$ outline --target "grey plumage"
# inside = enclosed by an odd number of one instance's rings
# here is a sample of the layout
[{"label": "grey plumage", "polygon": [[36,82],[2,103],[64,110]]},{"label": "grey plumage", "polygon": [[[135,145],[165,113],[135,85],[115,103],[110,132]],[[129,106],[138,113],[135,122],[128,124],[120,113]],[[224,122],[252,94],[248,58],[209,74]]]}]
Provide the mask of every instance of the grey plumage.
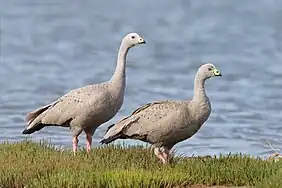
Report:
[{"label": "grey plumage", "polygon": [[85,86],[81,88],[75,89],[64,95],[54,102],[45,106],[39,108],[27,114],[26,118],[27,124],[27,128],[21,133],[26,134],[30,134],[41,129],[46,126],[55,126],[70,127],[73,137],[73,149],[75,153],[79,135],[83,130],[86,134],[87,144],[87,149],[89,152],[92,140],[92,136],[97,128],[103,123],[104,123],[111,119],[119,110],[123,104],[125,85],[126,80],[125,75],[126,57],[130,48],[139,44],[145,43],[145,40],[136,33],[128,33],[123,39],[119,50],[116,69],[111,79],[108,81],[98,84]]},{"label": "grey plumage", "polygon": [[214,76],[221,76],[221,74],[213,64],[206,64],[200,67],[195,77],[194,86],[194,96],[192,100],[182,101],[175,101],[169,100],[149,103],[137,109],[129,116],[123,119],[109,128],[104,137],[100,142],[104,144],[107,144],[117,139],[134,139],[144,141],[152,144],[155,148],[155,154],[162,160],[163,164],[168,162],[169,150],[176,144],[193,136],[208,118],[211,112],[211,104],[205,92],[204,85],[205,80]]}]

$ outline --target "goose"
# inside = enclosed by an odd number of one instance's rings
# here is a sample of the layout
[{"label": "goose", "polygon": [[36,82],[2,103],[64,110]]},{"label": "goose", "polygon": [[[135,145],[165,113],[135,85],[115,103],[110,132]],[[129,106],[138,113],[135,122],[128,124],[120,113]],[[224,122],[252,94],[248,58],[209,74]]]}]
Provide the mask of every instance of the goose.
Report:
[{"label": "goose", "polygon": [[192,100],[177,101],[173,100],[156,101],[144,105],[135,110],[132,114],[124,118],[115,124],[109,126],[103,138],[99,143],[108,144],[118,139],[133,139],[143,141],[153,145],[154,150],[154,154],[160,159],[163,164],[169,163],[169,152],[173,146],[193,136],[197,132],[210,116],[211,110],[211,103],[205,91],[205,81],[210,78],[215,77],[222,76],[219,70],[212,63],[208,63],[201,66],[198,70],[194,80],[194,95]]},{"label": "goose", "polygon": [[26,118],[27,125],[21,134],[31,134],[47,126],[54,126],[69,127],[72,137],[72,146],[74,155],[76,154],[78,142],[78,137],[83,130],[86,135],[86,149],[89,154],[92,142],[92,138],[95,131],[99,126],[114,117],[121,107],[123,103],[126,83],[126,59],[129,49],[140,44],[144,44],[146,43],[143,37],[136,33],[129,33],[123,38],[119,49],[115,71],[110,80],[97,84],[86,86],[72,90],[56,100],[56,101],[41,107],[31,112],[27,113]]}]

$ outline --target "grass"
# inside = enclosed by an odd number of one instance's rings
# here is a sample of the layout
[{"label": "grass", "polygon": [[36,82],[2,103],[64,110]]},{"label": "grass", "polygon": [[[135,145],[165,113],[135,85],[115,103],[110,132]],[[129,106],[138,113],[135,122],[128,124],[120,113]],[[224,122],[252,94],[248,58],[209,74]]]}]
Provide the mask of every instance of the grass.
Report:
[{"label": "grass", "polygon": [[131,146],[127,148],[117,145],[93,148],[92,152],[88,154],[83,150],[78,152],[78,156],[73,156],[71,150],[59,150],[46,143],[35,143],[31,141],[23,141],[16,143],[9,143],[7,142],[0,144],[0,188],[41,188],[45,187],[64,188],[116,187],[188,187],[194,185],[194,187],[223,186],[269,187],[273,188],[282,186],[282,161],[274,162],[274,160],[264,160],[240,154],[208,158],[194,157],[174,157],[171,165],[162,165],[148,148],[140,146]]}]

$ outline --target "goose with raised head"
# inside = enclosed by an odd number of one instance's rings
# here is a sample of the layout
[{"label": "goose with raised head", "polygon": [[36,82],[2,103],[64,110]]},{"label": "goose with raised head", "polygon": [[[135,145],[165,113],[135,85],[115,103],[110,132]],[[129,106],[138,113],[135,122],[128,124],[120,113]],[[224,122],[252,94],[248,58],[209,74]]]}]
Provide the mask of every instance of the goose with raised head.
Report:
[{"label": "goose with raised head", "polygon": [[219,70],[212,64],[208,63],[201,66],[196,75],[194,81],[194,96],[192,100],[177,101],[169,100],[149,103],[137,109],[129,116],[128,116],[117,123],[109,127],[104,137],[100,142],[103,144],[107,144],[112,142],[117,139],[132,139],[144,141],[153,145],[155,154],[164,164],[169,162],[169,151],[174,145],[191,137],[197,132],[208,118],[211,112],[211,103],[205,91],[205,81],[212,77],[222,76]]},{"label": "goose with raised head", "polygon": [[86,148],[88,153],[90,150],[92,141],[92,137],[96,129],[102,124],[114,117],[123,104],[126,81],[126,57],[129,49],[139,44],[145,43],[145,40],[138,33],[128,33],[123,39],[120,46],[117,59],[117,63],[115,71],[111,79],[103,83],[85,86],[84,87],[72,90],[52,103],[39,108],[27,114],[26,118],[27,124],[25,129],[21,134],[30,134],[40,130],[44,127],[49,126],[56,126],[69,127],[72,134],[73,152],[76,154],[78,142],[78,137],[83,130],[86,135]]}]

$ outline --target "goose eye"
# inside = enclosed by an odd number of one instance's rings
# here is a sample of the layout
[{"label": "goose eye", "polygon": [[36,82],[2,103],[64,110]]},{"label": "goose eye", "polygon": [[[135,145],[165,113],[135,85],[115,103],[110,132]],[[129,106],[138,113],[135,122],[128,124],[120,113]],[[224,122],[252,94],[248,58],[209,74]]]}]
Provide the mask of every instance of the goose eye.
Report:
[{"label": "goose eye", "polygon": [[131,36],[131,39],[135,39],[135,36]]},{"label": "goose eye", "polygon": [[213,68],[208,68],[209,71],[213,70],[211,69]]}]

